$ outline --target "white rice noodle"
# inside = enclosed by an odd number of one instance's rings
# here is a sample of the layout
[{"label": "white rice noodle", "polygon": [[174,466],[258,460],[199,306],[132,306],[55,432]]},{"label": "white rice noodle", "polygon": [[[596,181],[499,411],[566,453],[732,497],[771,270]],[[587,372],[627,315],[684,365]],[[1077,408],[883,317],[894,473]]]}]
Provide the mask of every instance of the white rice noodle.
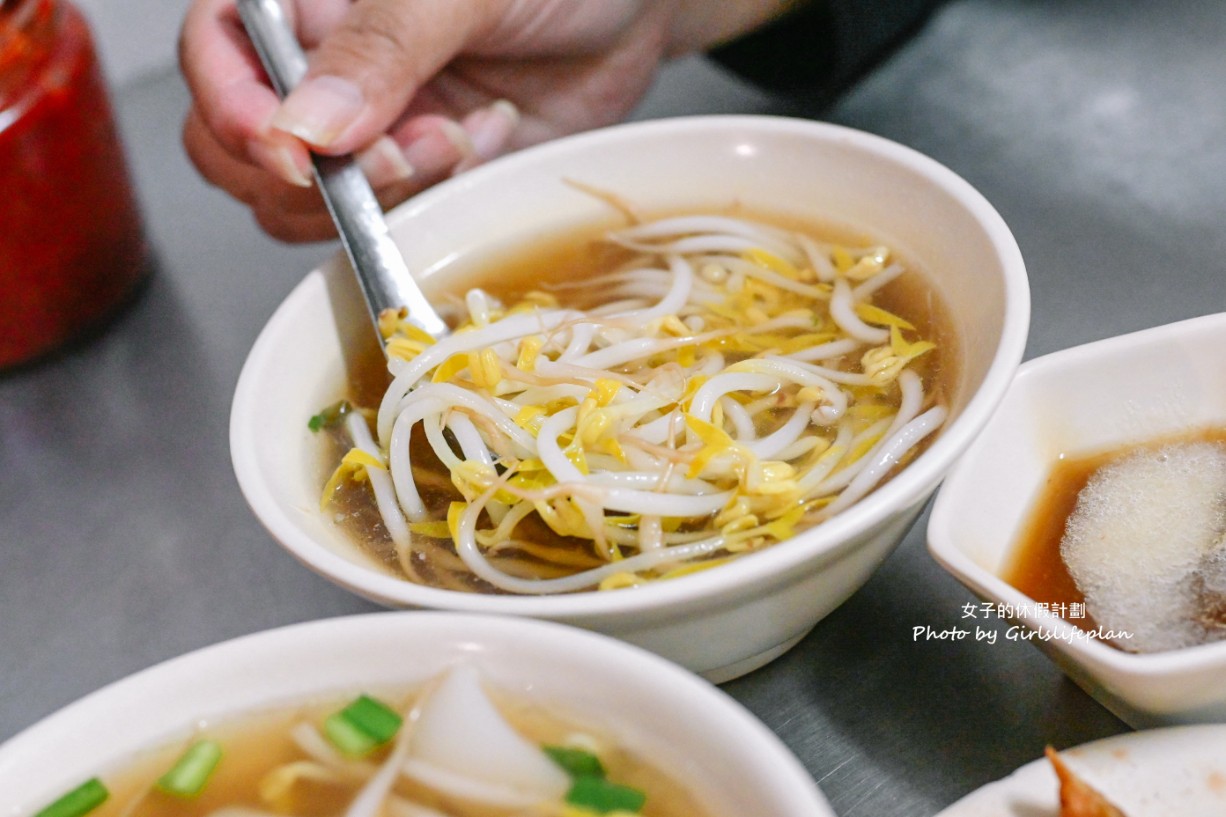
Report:
[{"label": "white rice noodle", "polygon": [[735,431],[735,436],[738,440],[747,442],[756,439],[756,430],[752,414],[745,406],[725,394],[719,398],[718,403],[727,421],[731,423]]},{"label": "white rice noodle", "polygon": [[565,348],[556,359],[560,362],[571,362],[575,358],[585,353],[590,347],[599,327],[594,323],[588,322],[582,322],[570,327],[570,339]]},{"label": "white rice noodle", "polygon": [[648,309],[638,310],[617,315],[611,317],[633,320],[644,323],[678,313],[690,298],[693,286],[694,274],[690,263],[679,255],[670,255],[668,261],[672,283],[670,289],[656,305]]},{"label": "white rice noodle", "polygon": [[413,730],[417,717],[417,710],[415,706],[404,719],[404,723],[397,734],[391,750],[377,770],[350,803],[343,817],[379,817],[383,805],[400,775],[402,766],[410,749]]},{"label": "white rice noodle", "polygon": [[471,320],[476,326],[487,326],[490,322],[491,313],[499,306],[498,302],[482,289],[474,288],[465,294],[465,305]]},{"label": "white rice noodle", "polygon": [[[487,465],[492,475],[495,471],[494,458],[477,428],[469,417],[463,411],[451,411],[447,417],[447,428],[451,431],[460,447],[465,461]],[[493,501],[486,507],[495,525],[500,523],[508,509],[504,503]],[[426,419],[427,432],[438,424],[437,415]],[[454,470],[454,466],[448,466],[449,470]],[[451,446],[446,446],[449,453]]]},{"label": "white rice noodle", "polygon": [[693,338],[636,338],[602,349],[588,353],[571,361],[572,366],[587,368],[589,377],[593,379],[603,375],[604,370],[614,368],[630,362],[695,343]]},{"label": "white rice noodle", "polygon": [[395,376],[381,402],[377,418],[377,433],[380,441],[386,445],[402,401],[421,377],[455,354],[491,347],[503,341],[537,333],[547,333],[566,322],[581,318],[582,314],[572,310],[540,311],[533,313],[514,315],[489,326],[465,332],[459,332],[439,340],[409,361],[390,361],[389,365]]},{"label": "white rice noodle", "polygon": [[786,355],[790,359],[802,362],[810,362],[835,358],[850,354],[862,347],[863,343],[851,337],[809,347],[803,350]]},{"label": "white rice noodle", "polygon": [[699,360],[694,373],[699,376],[710,377],[724,369],[726,365],[724,356],[717,352],[710,352],[703,355]]},{"label": "white rice noodle", "polygon": [[814,421],[820,424],[830,424],[838,421],[846,411],[849,397],[834,382],[816,367],[785,358],[771,356],[742,361],[728,368],[729,372],[750,372],[779,379],[820,390],[824,403],[814,410]]},{"label": "white rice noodle", "polygon": [[877,381],[868,375],[858,372],[849,372],[825,367],[799,360],[792,356],[779,357],[778,360],[786,360],[800,366],[813,375],[823,378],[833,384],[860,386],[867,386],[876,385]]},{"label": "white rice noodle", "polygon": [[312,723],[303,720],[291,728],[289,734],[294,744],[311,760],[329,768],[358,779],[365,779],[373,775],[378,767],[367,761],[347,758],[334,748]]},{"label": "white rice noodle", "polygon": [[573,427],[578,415],[578,408],[571,408],[556,413],[542,424],[536,437],[537,455],[557,480],[561,482],[578,482],[584,479],[582,472],[568,459],[559,446],[558,439],[561,434]]},{"label": "white rice noodle", "polygon": [[677,436],[684,427],[684,422],[677,422],[683,415],[678,411],[674,411],[637,426],[625,433],[627,437],[653,445],[664,445],[675,444]]},{"label": "white rice noodle", "polygon": [[[930,411],[926,422],[911,426],[923,403],[923,388],[918,376],[909,371],[903,371],[898,380],[901,393],[900,408],[893,418],[875,423],[851,441],[849,448],[854,449],[860,440],[880,434],[881,438],[865,455],[817,485],[811,492],[810,496],[821,496],[843,490],[838,499],[852,490],[853,483],[861,496],[870,491],[906,452],[942,423],[945,417],[944,410],[935,414]],[[833,514],[856,500],[852,499],[845,503],[833,502],[825,510],[825,514]],[[861,474],[866,471],[871,475],[861,478]]]},{"label": "white rice noodle", "polygon": [[712,492],[711,484],[703,480],[688,478],[679,472],[670,474],[658,470],[652,471],[595,472],[584,478],[586,483],[604,488],[620,488],[644,491],[667,491],[672,493],[696,496]]},{"label": "white rice noodle", "polygon": [[791,444],[776,454],[776,459],[786,462],[800,459],[818,446],[825,442],[825,438],[815,434],[801,436]]},{"label": "white rice noodle", "polygon": [[787,232],[739,219],[717,217],[687,218],[665,219],[611,233],[608,238],[614,243],[643,252],[656,253],[707,253],[725,251],[724,247],[730,247],[735,252],[761,248],[794,264],[803,263],[804,257],[791,242]]},{"label": "white rice noodle", "polygon": [[880,272],[854,287],[852,291],[852,298],[855,303],[863,302],[874,293],[903,274],[904,269],[902,265],[895,263],[887,266]]},{"label": "white rice noodle", "polygon": [[414,522],[425,521],[428,512],[417,488],[412,472],[410,448],[410,438],[412,427],[431,413],[441,413],[447,410],[447,404],[439,400],[416,400],[413,405],[401,411],[395,421],[390,438],[390,471],[400,508],[408,519]]},{"label": "white rice noodle", "polygon": [[882,344],[889,340],[890,334],[888,329],[871,326],[860,319],[854,312],[855,304],[850,286],[844,278],[838,278],[834,283],[834,290],[830,303],[830,314],[835,323],[846,333],[856,339],[874,345]]},{"label": "white rice noodle", "polygon": [[471,462],[480,462],[487,465],[493,465],[494,459],[476,427],[465,413],[457,411],[452,411],[448,418],[447,426],[454,435],[464,455],[464,459]]},{"label": "white rice noodle", "polygon": [[794,411],[791,417],[780,427],[769,435],[745,444],[746,448],[753,452],[758,458],[763,460],[776,458],[784,450],[798,440],[803,432],[810,426],[811,416],[815,409],[815,403],[802,403]]},{"label": "white rice noodle", "polygon": [[793,234],[775,227],[734,217],[711,215],[698,215],[663,218],[615,231],[612,236],[638,241],[647,241],[701,233],[724,233],[738,235],[756,240],[765,245],[776,242],[785,249]]},{"label": "white rice noodle", "polygon": [[[491,584],[509,592],[524,594],[545,594],[573,592],[587,588],[616,573],[640,571],[672,563],[681,563],[719,551],[723,546],[723,537],[717,536],[686,544],[662,547],[564,577],[552,579],[522,579],[508,575],[494,568],[485,558],[477,544],[474,535],[478,519],[484,503],[488,498],[488,494],[469,505],[460,518],[456,547],[458,553],[472,572]],[[667,515],[676,516],[677,512],[669,510]],[[662,499],[669,500],[668,495],[660,495]]]},{"label": "white rice noodle", "polygon": [[826,514],[834,514],[846,508],[866,495],[902,458],[911,449],[940,426],[945,419],[946,409],[938,405],[919,416],[890,436],[884,444],[873,451],[866,466],[851,481],[839,497],[824,509]]},{"label": "white rice noodle", "polygon": [[736,370],[736,366],[741,364],[735,364],[728,373],[717,375],[711,378],[696,391],[691,401],[690,415],[696,419],[710,423],[715,404],[723,397],[732,392],[772,392],[779,388],[778,378],[764,373],[753,373]]},{"label": "white rice noodle", "polygon": [[[902,401],[896,413],[866,425],[850,408],[861,398],[860,387],[877,386],[856,357],[865,346],[887,343],[891,331],[862,321],[855,308],[903,272],[896,263],[856,286],[835,271],[829,246],[801,235],[722,216],[665,219],[616,231],[609,240],[647,254],[597,281],[566,283],[560,287],[599,286],[604,306],[586,313],[558,308],[513,309],[500,319],[501,307],[485,293],[471,292],[466,300],[474,326],[441,339],[409,360],[389,362],[394,378],[377,412],[377,444],[356,414],[347,423],[356,445],[387,464],[387,470],[367,468],[379,509],[404,565],[411,554],[408,522],[430,517],[414,480],[408,441],[417,422],[444,467],[478,473],[473,462],[489,469],[490,485],[458,480],[468,502],[458,521],[455,551],[474,575],[507,592],[536,594],[587,590],[613,574],[663,570],[722,551],[727,542],[714,530],[677,530],[674,521],[708,519],[743,498],[745,474],[765,461],[785,462],[797,470],[795,481],[805,499],[831,498],[822,515],[838,512],[867,493],[944,420],[944,408],[928,408],[919,375],[904,367],[897,378]],[[513,545],[518,522],[549,504],[609,562],[559,579],[524,579],[504,573],[489,562],[485,550]],[[725,355],[747,336],[828,332],[832,321],[843,337],[785,354],[764,352],[728,365]],[[487,379],[461,369],[455,383],[431,381],[436,368],[454,356],[477,352],[500,367],[488,390],[468,386],[466,378],[484,384]],[[791,279],[754,262],[749,250],[771,252],[799,269],[812,269],[819,284]],[[508,478],[523,460],[537,460],[548,473],[531,490]],[[736,444],[708,452],[695,422],[718,424]],[[528,337],[539,348],[532,366],[520,371],[517,362]],[[749,315],[748,326],[728,328],[730,309]],[[749,278],[761,282],[763,289],[742,290]],[[692,363],[676,351],[697,348]],[[693,334],[679,338],[677,319]],[[526,409],[531,423],[515,423]],[[690,472],[701,453],[701,473]]]},{"label": "white rice noodle", "polygon": [[[703,495],[683,495],[663,494],[629,488],[606,488],[601,492],[603,506],[610,510],[632,513],[678,517],[702,517],[720,510],[731,496],[731,491],[714,492]],[[579,485],[590,484],[590,480],[566,457],[558,443],[559,435],[572,427],[577,416],[577,409],[572,408],[559,412],[548,419],[540,428],[537,439],[538,456],[559,483]],[[589,498],[584,494],[580,499]]]},{"label": "white rice noodle", "polygon": [[850,422],[846,421],[839,424],[834,439],[812,467],[797,480],[806,498],[825,495],[818,490],[825,480],[839,465],[850,450],[854,437]]},{"label": "white rice noodle", "polygon": [[806,260],[815,273],[819,282],[830,283],[835,280],[837,272],[830,258],[830,248],[818,242],[809,236],[800,233],[796,237],[804,252]]},{"label": "white rice noodle", "polygon": [[504,436],[516,446],[521,456],[529,456],[534,447],[532,435],[514,423],[513,418],[507,416],[494,401],[477,393],[449,383],[431,383],[423,385],[402,400],[402,411],[409,411],[418,402],[430,402],[448,407],[460,407],[467,410],[474,417],[481,417],[493,423]]},{"label": "white rice noodle", "polygon": [[728,256],[712,256],[707,259],[707,263],[716,263],[738,274],[766,282],[779,289],[815,300],[824,301],[831,297],[828,289],[797,281],[738,257]]},{"label": "white rice noodle", "polygon": [[883,419],[852,435],[846,449],[839,449],[834,452],[841,457],[828,477],[818,483],[806,495],[812,497],[826,496],[843,490],[859,472],[870,461],[871,451],[854,461],[845,461],[846,454],[860,448],[870,440],[878,440],[874,445],[879,445],[890,425],[891,419]]},{"label": "white rice noodle", "polygon": [[[367,475],[382,520],[394,545],[398,548],[406,548],[410,546],[411,538],[406,519],[399,506],[396,490],[389,472],[384,470],[367,468]],[[347,416],[345,426],[355,447],[383,462],[386,456],[372,438],[365,419],[356,411]]]},{"label": "white rice noodle", "polygon": [[479,462],[480,458],[471,458],[466,455],[463,457],[456,455],[443,432],[443,424],[445,413],[439,412],[425,415],[422,420],[422,425],[429,445],[444,467],[452,472],[466,460],[474,459]]},{"label": "white rice noodle", "polygon": [[661,517],[653,515],[640,517],[638,528],[638,538],[637,543],[639,551],[644,553],[658,551],[664,544]]}]

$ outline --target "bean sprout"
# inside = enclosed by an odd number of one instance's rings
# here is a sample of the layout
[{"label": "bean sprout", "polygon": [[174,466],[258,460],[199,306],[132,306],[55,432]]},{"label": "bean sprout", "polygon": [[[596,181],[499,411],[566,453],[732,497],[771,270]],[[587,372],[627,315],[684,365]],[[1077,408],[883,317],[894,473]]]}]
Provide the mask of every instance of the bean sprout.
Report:
[{"label": "bean sprout", "polygon": [[[419,336],[388,364],[394,378],[377,411],[374,438],[356,412],[346,423],[355,445],[374,459],[365,466],[381,516],[404,566],[412,566],[417,539],[449,539],[465,568],[497,592],[540,594],[625,586],[682,574],[713,558],[731,558],[775,543],[852,505],[890,476],[945,421],[946,411],[924,379],[933,345],[906,320],[872,303],[889,283],[908,272],[884,247],[850,248],[751,221],[723,216],[684,216],[647,222],[608,234],[608,241],[632,256],[616,270],[554,289],[573,303],[558,307],[555,295],[537,295],[510,307],[477,289],[462,299],[470,315],[452,334],[433,343]],[[448,470],[456,496],[449,506],[423,497],[418,481],[423,455]],[[547,574],[510,566],[524,553],[555,566]],[[572,307],[587,291],[599,294],[586,311]],[[428,447],[414,449],[409,438],[419,426]],[[403,320],[396,331],[413,334]]]}]

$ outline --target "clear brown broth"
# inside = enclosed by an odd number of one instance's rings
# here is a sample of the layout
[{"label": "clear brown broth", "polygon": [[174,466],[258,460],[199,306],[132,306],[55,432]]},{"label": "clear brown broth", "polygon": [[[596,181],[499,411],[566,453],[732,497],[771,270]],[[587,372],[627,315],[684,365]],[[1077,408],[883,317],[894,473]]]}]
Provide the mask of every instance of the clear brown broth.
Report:
[{"label": "clear brown broth", "polygon": [[[549,290],[552,284],[577,281],[614,268],[635,254],[599,240],[616,222],[611,222],[552,232],[498,253],[496,262],[485,261],[493,252],[476,259],[461,259],[436,278],[446,278],[450,288],[430,291],[436,302],[458,304],[467,290],[478,286],[507,303],[515,303],[532,290]],[[909,320],[923,337],[936,341],[937,348],[916,362],[926,388],[941,403],[949,405],[960,381],[960,344],[951,316],[925,270],[904,256],[908,272],[874,294],[874,304]],[[392,574],[404,577],[389,537],[366,485],[349,481],[340,488],[328,507],[338,524]],[[442,515],[450,502],[462,499],[422,434],[414,432],[411,451],[415,477],[433,519]],[[868,246],[882,242],[873,236],[844,227],[793,216],[750,211],[738,206],[719,212],[723,215],[745,217],[848,246]],[[504,592],[469,574],[461,580],[433,569],[431,559],[458,561],[453,551],[430,539],[414,552],[414,566],[425,582],[455,590],[495,593]],[[562,538],[533,516],[520,525],[522,537],[573,553],[576,570],[601,563],[586,541]],[[510,574],[527,578],[549,578],[564,574],[552,564],[517,549],[507,549],[489,559],[494,566]],[[382,361],[350,363],[351,379],[346,396],[357,405],[376,408],[387,379],[369,374]],[[323,444],[320,488],[349,447],[347,439],[338,432]],[[584,310],[600,304],[600,293],[587,288],[567,288],[559,298],[568,306]]]},{"label": "clear brown broth", "polygon": [[[148,752],[116,771],[100,775],[111,796],[89,817],[203,817],[224,806],[242,806],[300,817],[332,817],[343,813],[356,794],[357,786],[309,781],[296,783],[290,798],[274,807],[260,798],[259,784],[270,771],[283,764],[304,758],[289,736],[290,728],[305,720],[318,724],[353,698],[255,714],[235,721],[206,726],[186,740]],[[648,793],[643,817],[703,817],[709,813],[694,795],[664,769],[624,747],[615,745],[583,720],[499,693],[493,697],[504,717],[524,736],[542,745],[561,745],[577,730],[596,737],[611,748],[599,754],[610,780]],[[155,782],[196,739],[215,739],[223,745],[223,757],[201,795],[186,800],[154,789]],[[482,817],[504,814],[497,811],[450,810],[445,802],[416,790],[412,794],[421,804],[466,817]],[[379,697],[401,711],[406,711],[415,694],[391,694]],[[386,749],[368,758],[376,763],[386,756]]]}]

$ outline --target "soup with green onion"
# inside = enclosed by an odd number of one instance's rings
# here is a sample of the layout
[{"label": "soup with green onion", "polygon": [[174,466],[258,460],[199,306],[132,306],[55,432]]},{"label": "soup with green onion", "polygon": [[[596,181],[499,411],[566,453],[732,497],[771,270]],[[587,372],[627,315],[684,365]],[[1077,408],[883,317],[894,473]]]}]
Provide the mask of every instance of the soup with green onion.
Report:
[{"label": "soup with green onion", "polygon": [[262,715],[237,723],[205,728],[180,744],[151,754],[128,769],[86,780],[37,813],[36,817],[255,817],[275,814],[296,817],[582,817],[615,813],[619,817],[699,817],[710,812],[667,771],[607,736],[605,730],[491,688],[473,667],[461,664],[406,696],[359,695],[341,703]]}]

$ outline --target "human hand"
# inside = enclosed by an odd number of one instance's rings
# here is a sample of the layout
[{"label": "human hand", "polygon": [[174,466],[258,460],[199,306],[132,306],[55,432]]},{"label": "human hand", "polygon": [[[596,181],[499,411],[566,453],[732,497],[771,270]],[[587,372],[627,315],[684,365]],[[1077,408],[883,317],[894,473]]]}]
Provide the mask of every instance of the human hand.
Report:
[{"label": "human hand", "polygon": [[390,206],[449,175],[509,150],[622,119],[648,88],[662,58],[677,49],[677,0],[361,0],[286,0],[287,10],[311,59],[307,77],[282,104],[268,85],[231,0],[195,0],[184,23],[179,57],[194,100],[184,126],[184,144],[202,176],[249,205],[265,231],[287,241],[319,240],[335,235],[331,220],[311,181],[308,149],[330,154],[355,152],[383,205]]}]

